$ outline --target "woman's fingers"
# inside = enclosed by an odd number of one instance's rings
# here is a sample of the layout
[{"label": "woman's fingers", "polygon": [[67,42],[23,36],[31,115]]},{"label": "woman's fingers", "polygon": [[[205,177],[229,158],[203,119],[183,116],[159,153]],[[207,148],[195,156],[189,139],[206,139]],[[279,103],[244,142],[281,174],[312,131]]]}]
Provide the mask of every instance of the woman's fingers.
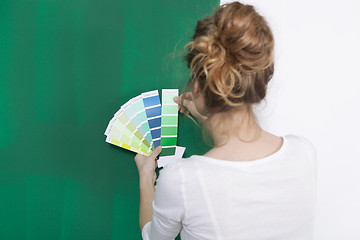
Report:
[{"label": "woman's fingers", "polygon": [[181,99],[183,94],[182,93],[179,97],[177,96],[173,98],[174,102],[178,104],[178,111],[181,113],[183,113],[184,109],[184,105],[183,107]]},{"label": "woman's fingers", "polygon": [[184,99],[191,101],[193,100],[193,97],[192,92],[185,92],[184,97]]},{"label": "woman's fingers", "polygon": [[189,109],[191,108],[193,104],[192,99],[192,93],[190,92],[185,92],[178,97],[174,97],[173,100],[179,105],[178,107],[178,111],[180,111],[180,113],[185,113],[183,112],[189,113]]},{"label": "woman's fingers", "polygon": [[[180,102],[179,104],[180,97],[179,96],[175,96],[173,99],[175,103],[177,103],[179,106],[180,108]],[[181,95],[180,94],[180,96],[181,96]]]},{"label": "woman's fingers", "polygon": [[192,93],[190,92],[186,92],[180,95],[180,104],[185,107],[188,108],[190,103],[193,99],[192,97]]},{"label": "woman's fingers", "polygon": [[199,120],[199,122],[203,123],[208,118],[205,116],[201,115],[195,105],[193,100],[193,96],[192,92],[185,92],[178,97],[174,97],[173,99],[178,105],[178,111],[181,113],[191,114],[192,115]]},{"label": "woman's fingers", "polygon": [[160,153],[162,149],[162,148],[163,147],[159,146],[154,150],[152,152],[149,156],[149,158],[153,159],[157,159],[156,158]]}]

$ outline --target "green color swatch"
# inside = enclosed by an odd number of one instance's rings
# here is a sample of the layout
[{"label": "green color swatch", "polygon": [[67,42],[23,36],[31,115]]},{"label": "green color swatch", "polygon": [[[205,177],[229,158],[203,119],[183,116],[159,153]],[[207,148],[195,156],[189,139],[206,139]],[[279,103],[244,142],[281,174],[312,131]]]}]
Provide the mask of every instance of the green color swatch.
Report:
[{"label": "green color swatch", "polygon": [[163,148],[161,153],[163,154],[160,156],[171,156],[175,155],[176,147],[171,147],[169,148]]},{"label": "green color swatch", "polygon": [[162,136],[175,135],[177,135],[177,130],[178,128],[174,126],[168,126],[170,127],[165,126],[164,125],[161,129]]},{"label": "green color swatch", "polygon": [[177,137],[163,137],[162,136],[161,141],[162,146],[176,146],[177,141]]},{"label": "green color swatch", "polygon": [[177,126],[178,122],[178,116],[169,116],[163,115],[162,117],[161,124],[162,122],[162,126]]}]

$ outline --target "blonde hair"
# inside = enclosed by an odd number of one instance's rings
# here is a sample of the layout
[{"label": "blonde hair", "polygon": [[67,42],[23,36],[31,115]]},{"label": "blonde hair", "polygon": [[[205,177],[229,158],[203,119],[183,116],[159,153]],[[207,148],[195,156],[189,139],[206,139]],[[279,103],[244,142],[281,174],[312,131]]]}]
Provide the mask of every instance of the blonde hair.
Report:
[{"label": "blonde hair", "polygon": [[273,76],[274,68],[273,55],[274,41],[272,31],[263,17],[256,12],[253,6],[249,5],[245,5],[238,2],[234,2],[229,4],[225,4],[217,8],[213,15],[197,22],[197,25],[192,40],[184,46],[188,53],[185,58],[190,72],[190,77],[189,84],[193,85],[197,80],[204,96],[206,110],[210,115],[220,112],[224,112],[242,106],[248,109],[253,103],[258,103],[265,98],[268,83]]}]

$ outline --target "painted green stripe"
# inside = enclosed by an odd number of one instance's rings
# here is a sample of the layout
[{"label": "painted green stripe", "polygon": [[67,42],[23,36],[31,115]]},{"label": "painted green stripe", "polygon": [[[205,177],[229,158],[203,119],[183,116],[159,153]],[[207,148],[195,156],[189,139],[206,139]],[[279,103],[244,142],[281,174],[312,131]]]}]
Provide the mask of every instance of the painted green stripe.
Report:
[{"label": "painted green stripe", "polygon": [[176,148],[174,147],[170,147],[172,148],[163,148],[160,154],[160,156],[164,156],[175,155],[175,152]]},{"label": "painted green stripe", "polygon": [[162,114],[176,114],[178,111],[178,105],[163,105],[162,108]]},{"label": "painted green stripe", "polygon": [[177,125],[178,123],[178,116],[162,116],[161,123],[161,125]]},{"label": "painted green stripe", "polygon": [[177,137],[162,137],[160,143],[161,146],[175,146],[177,142]]},{"label": "painted green stripe", "polygon": [[161,134],[162,136],[167,135],[177,135],[177,127],[162,127],[161,130]]}]

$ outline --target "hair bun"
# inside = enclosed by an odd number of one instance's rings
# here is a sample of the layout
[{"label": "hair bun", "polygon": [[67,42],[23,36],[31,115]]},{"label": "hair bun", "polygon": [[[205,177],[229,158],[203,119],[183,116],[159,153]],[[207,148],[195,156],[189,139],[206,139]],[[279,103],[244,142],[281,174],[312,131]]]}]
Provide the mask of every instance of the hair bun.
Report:
[{"label": "hair bun", "polygon": [[271,31],[263,17],[259,15],[251,5],[244,5],[238,2],[235,2],[231,4],[226,4],[218,8],[214,17],[214,23],[217,28],[215,34],[215,38],[226,50],[228,59],[230,58],[242,66],[244,71],[254,69],[263,69],[269,66],[272,61],[272,51],[274,46],[273,36]]},{"label": "hair bun", "polygon": [[274,72],[273,55],[274,40],[271,30],[262,16],[258,14],[252,6],[248,5],[244,5],[238,2],[235,2],[218,7],[213,16],[198,21],[193,38],[185,47],[189,49],[186,59],[191,72],[191,76],[190,80],[193,84],[197,80],[204,95],[206,108],[209,112],[214,113],[245,105],[257,103],[261,101],[265,96],[268,83],[272,77]]}]

